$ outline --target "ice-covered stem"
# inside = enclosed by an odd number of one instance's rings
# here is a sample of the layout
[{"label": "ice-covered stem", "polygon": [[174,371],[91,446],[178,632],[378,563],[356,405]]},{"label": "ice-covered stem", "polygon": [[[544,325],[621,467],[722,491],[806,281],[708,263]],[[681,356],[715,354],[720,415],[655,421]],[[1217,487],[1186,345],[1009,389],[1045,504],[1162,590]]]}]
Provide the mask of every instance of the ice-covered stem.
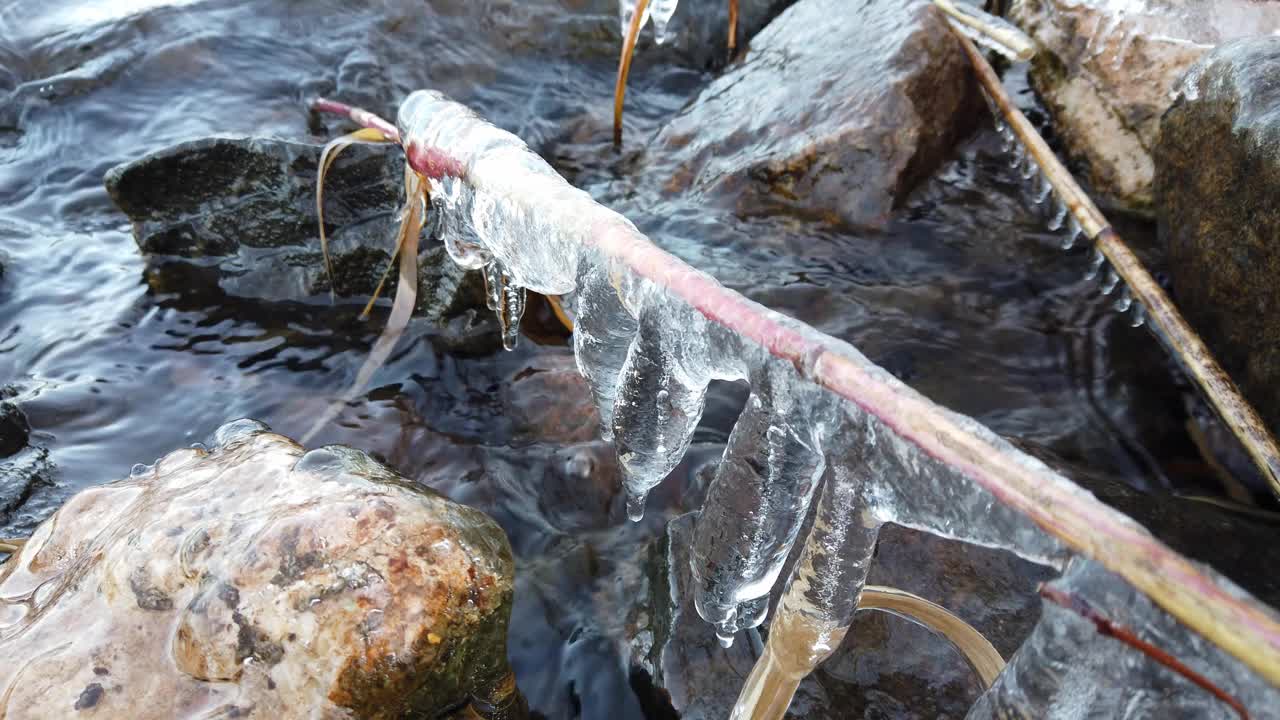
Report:
[{"label": "ice-covered stem", "polygon": [[1165,651],[1138,637],[1134,631],[1104,616],[1082,598],[1065,590],[1041,583],[1039,593],[1043,598],[1075,613],[1092,623],[1100,634],[1117,640],[1134,648],[1210,693],[1229,706],[1244,720],[1248,720],[1249,714],[1240,701]]},{"label": "ice-covered stem", "polygon": [[950,0],[933,0],[934,4],[949,16],[952,25],[979,42],[1015,61],[1025,61],[1034,56],[1036,49],[1035,42],[1018,28],[1002,18],[988,14],[979,8],[971,5],[956,4]]},{"label": "ice-covered stem", "polygon": [[387,140],[398,143],[400,139],[399,132],[393,124],[366,110],[325,98],[321,97],[312,100],[311,107],[313,111],[342,115],[347,117],[358,125],[380,131]]},{"label": "ice-covered stem", "polygon": [[[875,417],[878,423],[931,458],[966,476],[1004,506],[1022,515],[1065,546],[1115,572],[1189,628],[1225,650],[1272,683],[1280,687],[1280,623],[1275,614],[1230,589],[1162,543],[1137,524],[1072,483],[994,437],[963,425],[957,417],[872,365],[852,347],[749,300],[654,245],[625,218],[578,195],[548,207],[537,184],[548,180],[530,177],[524,167],[504,167],[505,183],[492,191],[524,212],[554,216],[564,236],[611,267],[623,267],[737,336],[744,342],[794,366],[801,380],[822,387]],[[449,147],[453,157],[476,150]],[[568,292],[565,288],[547,287],[546,293]]]},{"label": "ice-covered stem", "polygon": [[1009,126],[1037,164],[1059,197],[1119,276],[1128,284],[1133,300],[1144,307],[1157,334],[1172,351],[1246,450],[1275,493],[1280,497],[1280,448],[1255,411],[1200,338],[1181,315],[1171,300],[1066,169],[1024,115],[1016,108],[990,64],[968,39],[956,34],[972,62],[980,82]]},{"label": "ice-covered stem", "polygon": [[615,86],[614,101],[614,112],[613,139],[615,146],[620,146],[622,141],[622,121],[627,79],[640,30],[647,16],[649,0],[638,0],[625,37],[621,52]]}]

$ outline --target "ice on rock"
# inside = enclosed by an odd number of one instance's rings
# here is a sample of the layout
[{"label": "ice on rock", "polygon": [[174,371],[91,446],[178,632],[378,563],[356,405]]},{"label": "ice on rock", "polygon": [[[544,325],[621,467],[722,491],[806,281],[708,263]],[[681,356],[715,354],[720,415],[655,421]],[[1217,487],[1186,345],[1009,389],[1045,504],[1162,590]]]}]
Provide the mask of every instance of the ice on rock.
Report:
[{"label": "ice on rock", "polygon": [[686,323],[689,313],[682,313],[662,296],[656,296],[640,309],[636,332],[621,371],[612,417],[613,435],[627,497],[627,514],[634,522],[642,518],[647,493],[671,472],[684,456],[703,411],[709,375],[706,357],[696,357],[706,350],[690,343],[705,335],[707,329]]},{"label": "ice on rock", "polygon": [[715,627],[721,643],[727,646],[738,631],[758,625],[765,618],[760,608],[767,609],[768,598],[796,538],[825,465],[816,428],[811,419],[814,412],[812,398],[797,397],[780,370],[767,368],[753,385],[748,401],[733,429],[695,528],[691,567],[695,590],[694,603],[701,617]]},{"label": "ice on rock", "polygon": [[588,383],[600,416],[603,440],[613,440],[613,418],[615,401],[619,380],[638,323],[621,299],[620,290],[603,269],[591,269],[582,278],[576,294],[577,309],[573,337],[576,362],[579,371]]},{"label": "ice on rock", "polygon": [[653,0],[650,4],[652,21],[654,26],[655,42],[660,45],[665,43],[670,37],[669,29],[670,20],[674,15],[678,5],[678,0]]}]

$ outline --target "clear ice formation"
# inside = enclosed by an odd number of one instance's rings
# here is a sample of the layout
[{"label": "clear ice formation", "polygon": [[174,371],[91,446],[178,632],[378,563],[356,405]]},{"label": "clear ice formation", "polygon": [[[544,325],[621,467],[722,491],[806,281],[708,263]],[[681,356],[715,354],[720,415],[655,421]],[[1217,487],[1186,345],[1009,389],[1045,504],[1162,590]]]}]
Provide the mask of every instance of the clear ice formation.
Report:
[{"label": "clear ice formation", "polygon": [[651,0],[651,18],[654,26],[655,42],[660,45],[665,43],[670,37],[670,22],[678,6],[678,0]]},{"label": "clear ice formation", "polygon": [[695,529],[692,562],[696,607],[701,617],[715,627],[721,643],[728,647],[737,631],[761,624],[768,605],[768,598],[795,540],[825,466],[816,423],[810,422],[814,408],[787,391],[786,382],[771,371],[753,379],[751,394],[731,434]]},{"label": "clear ice formation", "polygon": [[[1226,703],[1132,647],[1100,633],[1094,624],[1074,611],[1046,601],[1040,620],[992,687],[974,705],[967,717],[971,720],[1020,717],[1083,718],[1193,718],[1237,720],[1239,716]],[[1121,579],[1092,561],[1076,558],[1051,586],[1083,601],[1095,611],[1179,659],[1240,702],[1255,717],[1270,717],[1280,706],[1280,690],[1261,681],[1258,675],[1217,647],[1180,627],[1174,619]]]},{"label": "clear ice formation", "polygon": [[[964,464],[984,462],[974,456],[955,464],[920,449],[924,439],[949,428],[945,447],[976,447],[1036,481],[1035,495],[1092,508],[1092,496],[973,420],[936,407],[848,345],[724,291],[716,281],[658,251],[629,221],[573,188],[516,138],[434,91],[418,91],[406,98],[397,121],[407,156],[430,181],[436,219],[451,256],[464,267],[484,268],[495,310],[513,319],[523,306],[522,288],[561,296],[575,318],[575,354],[623,467],[630,518],[640,517],[646,494],[681,462],[701,415],[710,380],[748,380],[751,398],[732,432],[695,531],[692,559],[696,606],[723,639],[762,621],[779,580],[787,584],[770,632],[770,643],[796,628],[798,647],[810,667],[838,645],[852,619],[868,572],[880,526],[889,522],[969,543],[1005,549],[1032,561],[1062,569],[1072,557],[1066,546],[1031,520],[1031,513],[993,495]],[[819,366],[834,356],[867,392],[868,405],[846,402],[815,384]],[[789,575],[782,577],[786,560],[816,494],[814,521]],[[1055,634],[1060,613],[1049,609],[1041,626]],[[1192,642],[1196,636],[1173,627],[1163,639]],[[1143,318],[1141,305],[1122,295],[1119,304],[1130,303],[1135,324]],[[1121,516],[1107,515],[1109,524],[1142,530]],[[1010,685],[989,693],[989,703],[1018,688]],[[1095,249],[1094,275],[1107,260]],[[1018,656],[1034,657],[1031,643]],[[886,426],[883,411],[900,425]]]},{"label": "clear ice formation", "polygon": [[[619,13],[621,34],[624,38],[627,35],[630,25],[634,17],[638,4],[638,0],[619,0]],[[654,3],[650,2],[645,10],[645,14],[640,23],[641,30],[652,16]]]}]

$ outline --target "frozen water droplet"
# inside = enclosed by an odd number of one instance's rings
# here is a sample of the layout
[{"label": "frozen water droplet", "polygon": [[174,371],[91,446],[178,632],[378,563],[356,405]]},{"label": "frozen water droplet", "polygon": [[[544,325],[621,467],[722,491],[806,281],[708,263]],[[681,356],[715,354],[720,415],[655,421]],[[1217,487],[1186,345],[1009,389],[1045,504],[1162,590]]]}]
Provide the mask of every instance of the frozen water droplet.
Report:
[{"label": "frozen water droplet", "polygon": [[1023,164],[1020,173],[1024,180],[1030,180],[1038,175],[1039,171],[1039,166],[1029,155]]},{"label": "frozen water droplet", "polygon": [[736,631],[720,627],[717,626],[716,633],[718,644],[725,649],[732,647]]},{"label": "frozen water droplet", "polygon": [[1095,248],[1091,259],[1089,268],[1085,276],[1087,280],[1091,280],[1095,278],[1101,270],[1106,261],[1104,254],[1099,249]]},{"label": "frozen water droplet", "polygon": [[150,473],[151,469],[151,466],[139,463],[134,465],[133,465],[130,471],[130,477],[136,478],[144,476]]},{"label": "frozen water droplet", "polygon": [[1106,295],[1111,294],[1115,289],[1119,283],[1119,275],[1112,269],[1108,269],[1101,286],[1101,292]]},{"label": "frozen water droplet", "polygon": [[1055,200],[1054,208],[1054,212],[1048,221],[1047,225],[1050,230],[1056,232],[1062,228],[1069,213],[1068,207],[1060,200]]},{"label": "frozen water droplet", "polygon": [[1116,310],[1122,313],[1128,311],[1132,304],[1132,297],[1129,288],[1126,286],[1122,291],[1120,297],[1115,301],[1114,306]]},{"label": "frozen water droplet", "polygon": [[504,349],[509,351],[517,347],[519,335],[519,324],[526,306],[526,292],[524,288],[516,287],[497,262],[492,262],[484,267],[484,276],[486,291],[486,302],[489,309],[494,311],[499,322]]},{"label": "frozen water droplet", "polygon": [[1052,195],[1053,191],[1052,185],[1046,176],[1041,174],[1038,178],[1034,199],[1035,205],[1041,205]]},{"label": "frozen water droplet", "polygon": [[650,4],[650,11],[655,33],[655,42],[660,45],[665,43],[670,37],[670,22],[678,6],[678,0],[654,0]]},{"label": "frozen water droplet", "polygon": [[214,432],[213,445],[219,447],[225,447],[242,441],[257,434],[270,431],[268,426],[260,422],[249,419],[240,419],[223,424]]},{"label": "frozen water droplet", "polygon": [[1011,154],[1012,156],[1009,164],[1010,168],[1018,169],[1026,158],[1026,151],[1023,145],[1015,142],[1014,146],[1011,150]]},{"label": "frozen water droplet", "polygon": [[189,445],[190,448],[197,451],[201,453],[206,453],[208,450],[206,446],[203,443],[197,442]]},{"label": "frozen water droplet", "polygon": [[1141,303],[1134,303],[1131,310],[1130,325],[1135,328],[1142,326],[1145,322],[1146,318],[1146,311],[1144,307]]},{"label": "frozen water droplet", "polygon": [[626,497],[626,511],[628,519],[633,522],[638,522],[642,520],[644,516],[647,497],[647,491],[639,492],[632,492],[628,491]]},{"label": "frozen water droplet", "polygon": [[1083,229],[1074,214],[1069,213],[1067,217],[1067,232],[1062,241],[1061,246],[1063,250],[1070,250],[1084,233]]}]

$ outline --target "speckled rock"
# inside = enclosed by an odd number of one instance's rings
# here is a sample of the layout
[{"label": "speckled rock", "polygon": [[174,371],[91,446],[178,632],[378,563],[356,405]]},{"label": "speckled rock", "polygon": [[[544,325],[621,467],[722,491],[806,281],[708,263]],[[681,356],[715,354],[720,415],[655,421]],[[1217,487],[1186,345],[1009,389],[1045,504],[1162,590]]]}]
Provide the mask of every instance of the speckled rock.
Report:
[{"label": "speckled rock", "polygon": [[1156,158],[1159,233],[1167,246],[1175,296],[1182,311],[1273,431],[1280,434],[1280,286],[1276,282],[1280,269],[1280,153],[1280,36],[1238,41],[1221,46],[1192,69],[1162,124]]},{"label": "speckled rock", "polygon": [[695,192],[733,204],[739,214],[753,214],[782,206],[859,225],[881,224],[904,194],[939,165],[976,117],[978,103],[968,59],[935,6],[923,0],[872,0],[854,3],[843,0],[803,0],[790,7],[755,37],[744,61],[716,79],[658,135],[657,142],[674,148],[679,168],[666,186],[673,192]]},{"label": "speckled rock", "polygon": [[1071,155],[1085,164],[1089,181],[1101,201],[1140,212],[1152,210],[1153,154],[1162,113],[1170,106],[1173,90],[1181,75],[1209,49],[1227,40],[1270,32],[1280,26],[1280,3],[1251,0],[1137,0],[1123,3],[1110,0],[1011,0],[1008,17],[1034,37],[1041,49],[1032,66],[1032,83],[1054,117],[1054,126]]},{"label": "speckled rock", "polygon": [[0,656],[22,660],[0,664],[0,715],[17,718],[120,717],[141,718],[374,718],[431,717],[475,697],[510,696],[505,639],[512,595],[512,558],[505,536],[490,518],[404,481],[360,452],[337,446],[310,451],[247,420],[220,429],[216,448],[176,451],[122,481],[81,491],[39,528],[24,549],[0,567]]},{"label": "speckled rock", "polygon": [[[192,141],[161,150],[108,171],[104,182],[113,200],[130,219],[140,249],[150,257],[151,265],[181,263],[188,265],[184,283],[215,285],[232,297],[271,301],[328,300],[329,284],[320,250],[315,200],[319,146],[267,138],[212,138]],[[338,156],[326,179],[326,218],[337,295],[364,304],[390,261],[403,189],[403,156],[392,147],[353,146]],[[420,253],[418,315],[449,318],[483,306],[483,284],[477,272],[466,273],[449,261],[441,243],[424,242]]]}]

